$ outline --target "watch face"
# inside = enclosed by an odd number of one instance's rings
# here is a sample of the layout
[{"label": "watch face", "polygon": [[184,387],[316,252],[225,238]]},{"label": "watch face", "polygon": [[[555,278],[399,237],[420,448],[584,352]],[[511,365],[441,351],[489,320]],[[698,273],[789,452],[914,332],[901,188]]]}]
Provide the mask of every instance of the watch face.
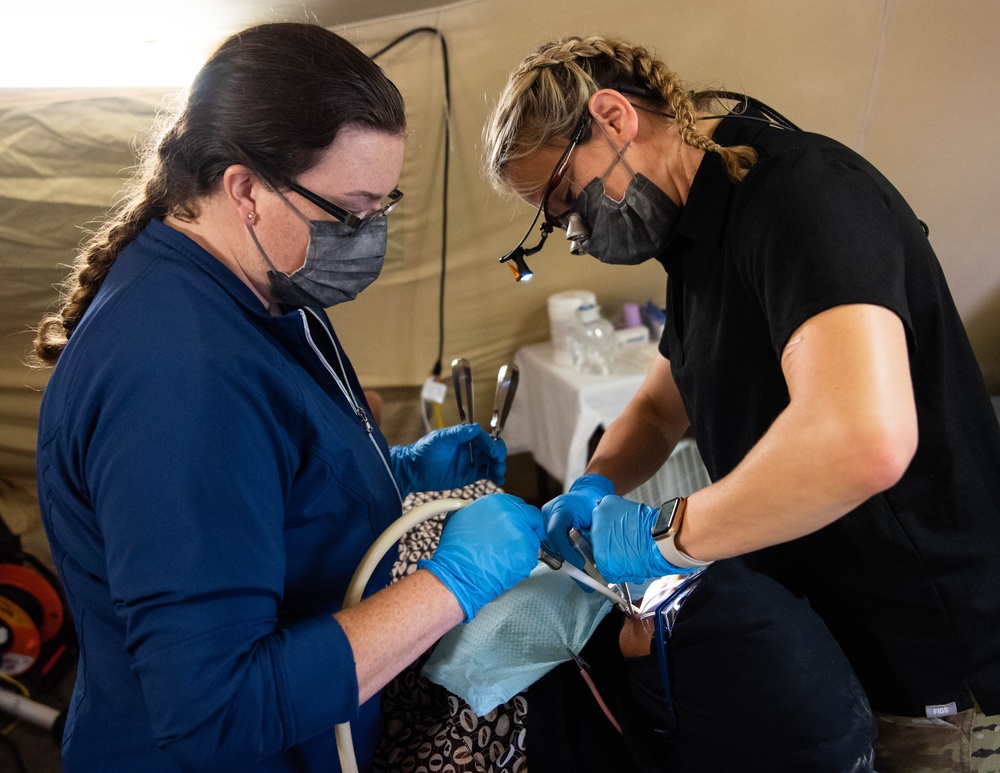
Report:
[{"label": "watch face", "polygon": [[652,530],[652,534],[655,540],[669,535],[673,531],[675,518],[678,511],[679,499],[674,499],[666,501],[662,504],[656,521]]}]

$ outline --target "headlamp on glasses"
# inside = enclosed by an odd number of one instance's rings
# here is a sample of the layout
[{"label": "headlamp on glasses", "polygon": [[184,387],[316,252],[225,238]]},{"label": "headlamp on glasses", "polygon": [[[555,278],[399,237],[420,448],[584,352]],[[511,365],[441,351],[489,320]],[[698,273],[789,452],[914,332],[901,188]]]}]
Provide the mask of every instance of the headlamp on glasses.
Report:
[{"label": "headlamp on glasses", "polygon": [[[558,161],[545,187],[540,204],[529,227],[517,246],[510,252],[500,259],[499,263],[508,263],[516,281],[529,281],[534,275],[524,259],[540,251],[550,233],[557,228],[566,229],[566,239],[571,241],[571,254],[586,254],[590,233],[584,220],[578,213],[571,211],[559,217],[552,215],[548,209],[548,199],[564,178],[572,152],[581,140],[589,126],[590,118],[589,112],[585,112],[574,131],[569,144]],[[540,241],[533,247],[527,248],[523,246],[543,213],[545,217],[540,227]]]}]

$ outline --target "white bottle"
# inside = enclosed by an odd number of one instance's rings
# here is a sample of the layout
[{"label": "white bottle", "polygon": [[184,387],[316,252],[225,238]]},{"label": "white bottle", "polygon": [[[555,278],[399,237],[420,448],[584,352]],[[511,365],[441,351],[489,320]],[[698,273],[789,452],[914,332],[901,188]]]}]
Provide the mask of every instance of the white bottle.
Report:
[{"label": "white bottle", "polygon": [[570,328],[568,336],[570,352],[574,369],[579,372],[593,374],[608,374],[613,370],[617,352],[617,345],[613,325],[600,315],[598,306],[590,303],[580,307],[577,312],[577,322]]}]

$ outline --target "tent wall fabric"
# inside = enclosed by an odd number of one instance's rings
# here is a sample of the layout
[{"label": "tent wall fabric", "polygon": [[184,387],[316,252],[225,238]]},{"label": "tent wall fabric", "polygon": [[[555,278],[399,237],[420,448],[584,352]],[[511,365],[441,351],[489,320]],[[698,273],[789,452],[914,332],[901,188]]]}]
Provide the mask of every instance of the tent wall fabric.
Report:
[{"label": "tent wall fabric", "polygon": [[[462,356],[474,365],[479,406],[491,404],[494,372],[521,346],[549,338],[546,298],[565,289],[592,289],[608,316],[615,317],[624,302],[664,301],[665,276],[655,261],[638,268],[607,266],[587,257],[572,256],[556,234],[533,262],[534,282],[517,284],[497,260],[519,241],[533,214],[526,205],[497,195],[482,175],[481,128],[511,69],[540,43],[571,34],[615,34],[646,43],[695,88],[716,86],[745,91],[772,105],[803,128],[832,136],[864,154],[900,188],[929,229],[992,392],[1000,392],[1000,222],[993,211],[1000,196],[1000,149],[985,137],[1000,121],[1000,53],[993,33],[1000,25],[1000,4],[902,0],[755,0],[736,4],[722,0],[650,2],[623,0],[612,9],[599,0],[541,4],[527,0],[468,0],[399,16],[372,19],[335,28],[370,54],[412,29],[433,26],[447,40],[451,78],[451,131],[443,362]],[[160,89],[144,91],[0,91],[0,480],[0,513],[17,532],[28,528],[32,517],[35,421],[47,374],[25,367],[34,323],[54,302],[85,227],[108,209],[135,163],[135,148],[176,95]],[[367,387],[417,387],[437,360],[445,111],[441,46],[433,34],[413,35],[378,60],[406,98],[410,129],[400,187],[407,195],[390,219],[389,252],[383,277],[355,301],[332,309],[331,317]],[[444,406],[446,424],[457,420],[451,399]]]},{"label": "tent wall fabric", "polygon": [[38,556],[49,555],[38,517],[34,481],[34,451],[38,411],[48,371],[31,370],[26,364],[33,337],[31,328],[58,299],[58,286],[65,278],[85,226],[100,217],[123,187],[123,175],[135,162],[133,144],[141,133],[148,132],[154,113],[167,97],[163,92],[99,93],[56,91],[0,91],[0,516],[12,531],[25,537],[25,549]]}]

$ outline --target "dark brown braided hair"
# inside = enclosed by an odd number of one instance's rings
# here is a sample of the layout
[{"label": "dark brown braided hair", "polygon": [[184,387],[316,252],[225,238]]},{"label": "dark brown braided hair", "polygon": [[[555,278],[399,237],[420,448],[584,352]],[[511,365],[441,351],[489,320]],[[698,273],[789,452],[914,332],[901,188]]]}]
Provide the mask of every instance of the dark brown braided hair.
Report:
[{"label": "dark brown braided hair", "polygon": [[53,366],[120,253],[152,220],[171,215],[186,221],[198,217],[197,201],[213,191],[229,165],[244,164],[271,184],[284,186],[314,165],[343,127],[358,127],[402,136],[405,131],[404,105],[398,90],[371,59],[342,37],[317,25],[298,23],[275,23],[253,26],[230,37],[215,51],[196,76],[185,103],[144,152],[138,170],[129,183],[123,201],[83,245],[65,285],[60,309],[43,317],[37,330],[32,365]]}]

